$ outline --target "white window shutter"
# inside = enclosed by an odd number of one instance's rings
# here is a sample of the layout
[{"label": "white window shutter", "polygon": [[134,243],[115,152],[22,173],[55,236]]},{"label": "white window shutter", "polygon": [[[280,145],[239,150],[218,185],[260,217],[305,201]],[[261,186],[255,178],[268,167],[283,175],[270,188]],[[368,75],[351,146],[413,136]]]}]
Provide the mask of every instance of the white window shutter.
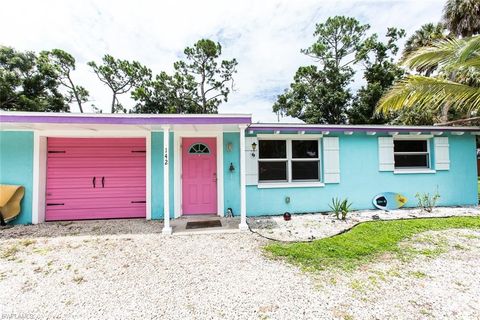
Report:
[{"label": "white window shutter", "polygon": [[378,140],[379,163],[379,171],[394,171],[394,146],[393,137],[379,137]]},{"label": "white window shutter", "polygon": [[323,156],[324,164],[324,183],[340,183],[340,167],[339,144],[339,137],[324,137],[323,140],[323,148],[324,152]]},{"label": "white window shutter", "polygon": [[[255,137],[245,137],[245,150],[241,152],[245,152],[245,157],[246,165],[245,169],[246,175],[246,185],[257,185],[258,183],[258,144],[258,139]],[[252,147],[253,142],[257,145],[255,152]],[[256,156],[252,156],[253,153]]]},{"label": "white window shutter", "polygon": [[448,137],[435,137],[434,140],[434,145],[435,169],[438,170],[448,170],[450,169],[449,146],[449,142]]}]

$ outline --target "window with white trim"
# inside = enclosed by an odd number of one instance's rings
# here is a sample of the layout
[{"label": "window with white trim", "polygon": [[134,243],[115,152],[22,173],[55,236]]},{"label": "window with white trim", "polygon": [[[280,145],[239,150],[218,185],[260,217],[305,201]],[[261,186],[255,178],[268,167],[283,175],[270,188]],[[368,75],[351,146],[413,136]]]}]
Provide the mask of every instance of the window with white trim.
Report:
[{"label": "window with white trim", "polygon": [[258,177],[260,183],[279,182],[320,182],[320,170],[319,139],[304,140],[296,139],[285,139],[283,140],[259,140]]},{"label": "window with white trim", "polygon": [[394,157],[395,169],[430,169],[430,154],[429,139],[417,139],[413,140],[399,139],[394,139]]}]

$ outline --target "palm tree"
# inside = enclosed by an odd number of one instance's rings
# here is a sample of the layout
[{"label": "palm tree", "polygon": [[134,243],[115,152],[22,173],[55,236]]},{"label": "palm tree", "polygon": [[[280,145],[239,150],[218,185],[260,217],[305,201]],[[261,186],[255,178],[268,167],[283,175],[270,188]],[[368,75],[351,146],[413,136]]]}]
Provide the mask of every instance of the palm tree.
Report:
[{"label": "palm tree", "polygon": [[403,52],[403,56],[405,56],[420,48],[424,47],[429,46],[435,41],[446,37],[445,30],[445,26],[441,23],[433,24],[435,23],[428,23],[423,25],[417,30],[407,39]]},{"label": "palm tree", "polygon": [[[433,44],[436,40],[446,39],[445,26],[441,23],[433,24],[435,23],[428,23],[423,25],[408,38],[405,44],[403,52],[403,56],[404,58],[413,52],[421,48],[429,46]],[[434,72],[437,66],[432,66],[427,69],[417,68],[416,71],[424,75],[428,76]]]},{"label": "palm tree", "polygon": [[475,36],[470,38],[437,40],[432,46],[418,49],[404,59],[402,64],[412,69],[427,69],[437,65],[439,71],[436,76],[409,75],[395,84],[380,100],[376,111],[385,113],[406,108],[429,108],[433,105],[437,106],[437,111],[441,111],[442,117],[441,121],[445,123],[450,107],[460,112],[469,114],[480,110],[480,89],[478,78],[474,77],[477,81],[464,81],[480,71],[480,36]]},{"label": "palm tree", "polygon": [[455,36],[468,37],[480,33],[480,0],[448,0],[443,11],[443,21],[447,29]]}]

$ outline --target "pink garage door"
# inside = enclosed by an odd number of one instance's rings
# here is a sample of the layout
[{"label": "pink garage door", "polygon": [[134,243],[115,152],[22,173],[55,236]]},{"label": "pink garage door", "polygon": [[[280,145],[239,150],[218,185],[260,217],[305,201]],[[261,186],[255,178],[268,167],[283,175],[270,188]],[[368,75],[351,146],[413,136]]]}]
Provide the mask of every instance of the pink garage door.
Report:
[{"label": "pink garage door", "polygon": [[118,218],[137,218],[146,216],[146,150],[145,139],[137,138],[114,139],[110,138],[48,138],[47,179],[46,202],[46,221]]},{"label": "pink garage door", "polygon": [[182,142],[182,204],[183,214],[189,215],[192,214],[217,214],[217,181],[216,158],[216,138],[184,138]]}]

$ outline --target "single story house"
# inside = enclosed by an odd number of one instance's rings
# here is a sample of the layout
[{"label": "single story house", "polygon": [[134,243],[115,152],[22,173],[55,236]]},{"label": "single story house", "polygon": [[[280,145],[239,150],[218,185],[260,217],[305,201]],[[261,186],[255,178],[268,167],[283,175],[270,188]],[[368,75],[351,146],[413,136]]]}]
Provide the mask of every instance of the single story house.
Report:
[{"label": "single story house", "polygon": [[0,112],[0,184],[24,185],[26,190],[21,213],[15,223],[25,224],[49,221],[118,218],[164,219],[164,233],[171,233],[170,220],[185,215],[206,214],[224,216],[229,210],[241,218],[240,229],[246,229],[246,216],[277,215],[285,212],[298,213],[328,211],[332,197],[348,198],[354,209],[372,209],[372,198],[379,193],[389,191],[401,193],[408,198],[407,206],[416,207],[415,193],[420,192],[440,192],[439,206],[478,205],[476,147],[476,136],[480,131],[478,127],[347,125],[268,124],[252,123],[251,116],[246,114],[186,115],[33,113],[14,112]]}]

